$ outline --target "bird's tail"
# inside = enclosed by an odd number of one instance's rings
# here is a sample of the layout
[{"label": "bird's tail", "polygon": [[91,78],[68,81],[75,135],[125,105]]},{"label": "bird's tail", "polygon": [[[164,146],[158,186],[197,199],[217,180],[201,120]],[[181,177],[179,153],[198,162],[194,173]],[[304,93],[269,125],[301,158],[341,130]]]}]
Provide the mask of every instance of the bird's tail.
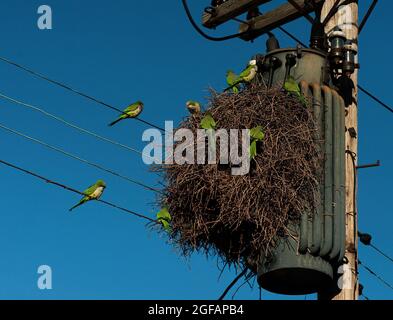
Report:
[{"label": "bird's tail", "polygon": [[122,118],[118,118],[118,119],[109,124],[108,126],[112,126],[119,122],[119,121],[124,120]]},{"label": "bird's tail", "polygon": [[231,90],[235,93],[238,93],[239,91],[239,87],[238,87],[240,83],[241,82],[236,82],[236,83],[230,86],[225,89],[224,88],[224,92],[227,92]]},{"label": "bird's tail", "polygon": [[68,210],[71,212],[72,211],[81,205],[86,201],[82,200],[80,202]]}]

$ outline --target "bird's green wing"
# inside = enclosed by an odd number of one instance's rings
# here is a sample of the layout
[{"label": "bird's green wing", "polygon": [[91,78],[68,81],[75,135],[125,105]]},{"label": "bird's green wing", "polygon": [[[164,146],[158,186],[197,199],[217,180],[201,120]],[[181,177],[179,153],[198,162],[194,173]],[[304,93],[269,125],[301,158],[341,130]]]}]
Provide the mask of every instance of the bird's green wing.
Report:
[{"label": "bird's green wing", "polygon": [[301,93],[301,89],[299,85],[294,78],[290,76],[284,84],[284,89],[288,92],[296,95],[299,99],[301,103],[305,106],[307,106],[307,101],[303,94]]},{"label": "bird's green wing", "polygon": [[95,184],[91,186],[83,192],[85,195],[89,196],[97,189],[97,185]]},{"label": "bird's green wing", "polygon": [[160,210],[157,214],[157,219],[159,220],[163,219],[167,221],[171,221],[171,219],[172,219],[170,214],[167,208],[164,208]]},{"label": "bird's green wing", "polygon": [[245,78],[249,76],[251,71],[254,67],[255,66],[249,66],[244,70],[243,70],[239,76],[240,80],[241,79]]},{"label": "bird's green wing", "polygon": [[255,140],[254,139],[250,145],[250,158],[251,160],[255,158],[257,154],[257,141]]},{"label": "bird's green wing", "polygon": [[254,140],[258,141],[262,141],[265,137],[265,134],[263,130],[262,126],[258,126],[256,127],[251,129],[250,132],[250,137]]},{"label": "bird's green wing", "polygon": [[214,119],[210,113],[207,113],[201,121],[201,128],[207,130],[211,129],[215,129],[216,125],[216,123]]},{"label": "bird's green wing", "polygon": [[230,89],[231,87],[234,93],[238,93],[239,91],[239,87],[238,89],[237,85],[239,82],[239,78],[232,70],[228,70],[226,76],[226,80],[229,87]]},{"label": "bird's green wing", "polygon": [[231,86],[235,84],[238,78],[238,77],[232,70],[228,70],[226,76],[226,80],[228,85]]},{"label": "bird's green wing", "polygon": [[138,103],[134,103],[130,105],[124,110],[125,113],[129,113],[130,112],[135,111],[139,108],[140,104]]}]

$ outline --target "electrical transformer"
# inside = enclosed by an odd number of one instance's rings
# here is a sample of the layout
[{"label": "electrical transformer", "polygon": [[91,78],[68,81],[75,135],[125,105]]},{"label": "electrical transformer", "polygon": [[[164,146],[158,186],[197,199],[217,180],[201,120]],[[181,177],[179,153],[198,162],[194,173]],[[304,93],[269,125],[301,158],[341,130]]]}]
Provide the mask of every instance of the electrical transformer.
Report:
[{"label": "electrical transformer", "polygon": [[[281,84],[290,76],[297,80],[302,90],[303,95],[310,99],[318,130],[313,138],[320,141],[320,152],[324,154],[324,162],[322,166],[319,199],[315,212],[304,212],[298,225],[287,226],[297,237],[281,239],[270,257],[262,258],[258,266],[258,282],[264,289],[276,293],[292,295],[299,295],[316,293],[334,285],[336,281],[337,270],[344,260],[345,248],[345,123],[346,104],[342,96],[333,87],[332,66],[329,54],[319,50],[298,48],[292,49],[275,49],[269,52],[264,58],[264,65],[262,72],[263,79],[269,86]],[[337,58],[338,49],[333,52],[335,61],[340,62]]]}]

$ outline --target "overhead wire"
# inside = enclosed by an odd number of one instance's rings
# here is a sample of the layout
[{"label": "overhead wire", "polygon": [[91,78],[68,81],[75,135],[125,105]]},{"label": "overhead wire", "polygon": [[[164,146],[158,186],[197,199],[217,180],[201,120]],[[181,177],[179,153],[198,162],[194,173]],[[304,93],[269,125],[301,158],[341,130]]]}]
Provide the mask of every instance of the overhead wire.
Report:
[{"label": "overhead wire", "polygon": [[188,5],[187,0],[182,0],[182,3],[188,19],[191,24],[196,31],[203,37],[208,40],[213,41],[219,42],[228,40],[240,37],[248,33],[248,31],[243,32],[226,36],[220,37],[214,37],[207,34],[201,29],[195,21],[191,13],[190,9]]},{"label": "overhead wire", "polygon": [[[31,109],[39,112],[46,116],[64,124],[77,130],[84,133],[106,142],[133,152],[139,154],[143,156],[144,153],[136,149],[115,141],[110,139],[88,130],[83,128],[68,121],[67,121],[60,117],[50,113],[47,111],[39,107],[26,103],[14,98],[8,96],[0,92],[0,97],[4,99],[14,103]],[[144,155],[147,156],[149,155]]]},{"label": "overhead wire", "polygon": [[379,248],[372,244],[370,244],[370,248],[371,247],[381,255],[383,256],[390,261],[393,262],[393,258],[388,255],[381,250]]},{"label": "overhead wire", "polygon": [[[86,194],[77,190],[77,189],[70,187],[55,181],[51,180],[31,171],[18,166],[4,160],[0,159],[0,163],[4,165],[14,169],[18,171],[34,177],[40,180],[64,189],[82,196],[86,196]],[[159,224],[159,222],[149,217],[144,215],[120,206],[116,204],[104,200],[98,199],[91,199],[104,204],[125,212],[154,223]]]},{"label": "overhead wire", "polygon": [[[63,88],[78,95],[83,97],[96,103],[112,110],[116,111],[121,114],[126,114],[124,111],[92,96],[75,89],[59,81],[50,78],[29,68],[8,59],[0,56],[0,60],[8,64],[16,67],[28,73],[48,82]],[[166,130],[158,126],[139,117],[135,118],[131,118],[140,122],[164,132]]]},{"label": "overhead wire", "polygon": [[143,183],[123,175],[116,172],[110,169],[108,169],[100,165],[82,158],[64,150],[57,147],[53,146],[38,139],[29,136],[18,131],[5,126],[0,123],[0,128],[11,133],[24,138],[28,140],[36,143],[47,148],[57,152],[68,157],[96,168],[100,170],[127,181],[131,183],[142,187],[148,190],[158,193],[162,193],[161,190],[151,187]]},{"label": "overhead wire", "polygon": [[361,32],[365,26],[374,10],[378,2],[378,0],[373,0],[372,4],[371,5],[366,13],[359,26],[359,33],[361,33]]},{"label": "overhead wire", "polygon": [[[391,107],[362,86],[358,84],[358,89],[365,94],[370,98],[379,104],[387,110],[392,113],[393,113],[393,108]],[[298,38],[288,31],[281,27],[278,27],[279,31],[280,30],[289,37],[303,46],[307,48],[308,46]],[[331,10],[329,15],[328,13],[328,18],[333,13],[338,9],[336,7],[335,10]],[[323,23],[326,24],[327,20],[327,17]],[[375,7],[376,3],[375,4],[372,9]]]},{"label": "overhead wire", "polygon": [[393,290],[393,285],[392,285],[383,278],[380,276],[370,268],[362,263],[363,262],[359,261],[359,265],[362,266],[365,270],[376,278],[382,283],[389,288]]}]

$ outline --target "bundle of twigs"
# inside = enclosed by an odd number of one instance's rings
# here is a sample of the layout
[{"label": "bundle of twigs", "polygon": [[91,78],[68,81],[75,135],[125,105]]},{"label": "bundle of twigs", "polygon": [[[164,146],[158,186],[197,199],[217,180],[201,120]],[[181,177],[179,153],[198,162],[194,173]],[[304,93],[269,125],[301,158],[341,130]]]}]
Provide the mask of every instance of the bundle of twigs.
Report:
[{"label": "bundle of twigs", "polygon": [[[265,134],[263,142],[259,144],[257,156],[251,162],[251,170],[246,176],[232,176],[229,166],[217,165],[178,164],[156,166],[154,170],[162,173],[165,187],[159,201],[159,206],[166,206],[172,216],[172,228],[171,239],[184,255],[197,251],[209,254],[218,254],[226,264],[240,263],[247,265],[254,264],[262,255],[267,256],[280,237],[296,236],[287,227],[292,222],[298,222],[301,214],[305,212],[312,213],[318,202],[320,171],[323,156],[319,150],[320,141],[315,140],[316,125],[311,108],[301,103],[298,98],[285,92],[280,88],[267,88],[263,85],[252,85],[237,94],[225,93],[217,94],[213,90],[207,110],[217,122],[217,129],[250,129],[261,125]],[[200,123],[204,113],[186,118],[179,128],[200,129]]]}]

